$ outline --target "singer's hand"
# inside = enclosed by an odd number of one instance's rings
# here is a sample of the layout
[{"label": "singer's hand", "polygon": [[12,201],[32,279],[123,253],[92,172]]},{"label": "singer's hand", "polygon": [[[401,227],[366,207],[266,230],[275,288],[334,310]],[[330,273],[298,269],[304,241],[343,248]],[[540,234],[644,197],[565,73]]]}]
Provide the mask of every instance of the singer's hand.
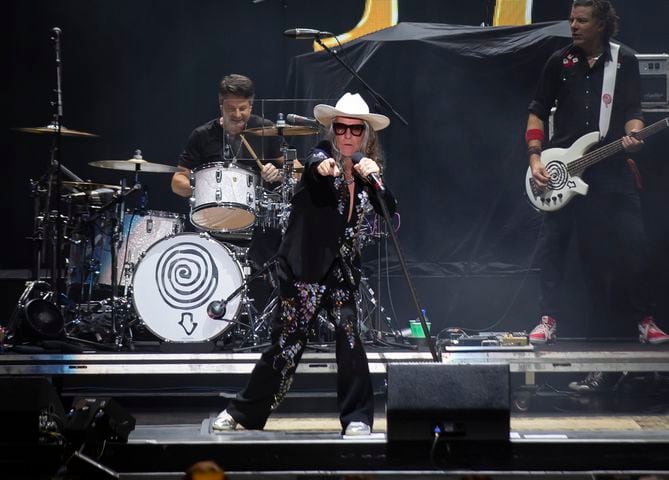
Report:
[{"label": "singer's hand", "polygon": [[340,170],[333,158],[328,158],[319,163],[317,167],[317,171],[319,175],[324,176],[331,176],[336,177],[340,175]]},{"label": "singer's hand", "polygon": [[261,178],[267,182],[272,183],[280,181],[283,179],[282,172],[278,169],[271,163],[266,163],[263,167],[261,171]]},{"label": "singer's hand", "polygon": [[373,160],[364,156],[358,163],[353,166],[354,170],[364,179],[365,179],[371,174],[380,172],[380,169],[377,163]]}]

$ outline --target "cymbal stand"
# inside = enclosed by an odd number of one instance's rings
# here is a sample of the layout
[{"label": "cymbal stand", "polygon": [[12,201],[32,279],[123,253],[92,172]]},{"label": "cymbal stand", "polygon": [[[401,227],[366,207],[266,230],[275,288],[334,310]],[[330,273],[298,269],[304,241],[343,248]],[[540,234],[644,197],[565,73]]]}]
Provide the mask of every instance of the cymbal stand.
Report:
[{"label": "cymbal stand", "polygon": [[[48,212],[47,231],[52,235],[51,241],[51,256],[50,260],[51,280],[56,305],[60,306],[61,301],[60,294],[61,290],[62,252],[61,179],[61,155],[62,135],[61,129],[63,117],[61,55],[60,28],[54,27],[52,31],[51,39],[54,43],[56,74],[56,83],[54,109],[54,120],[57,126],[54,138],[52,159],[55,176],[55,192],[51,191],[52,185],[52,178],[49,179],[49,186],[47,196],[47,207],[46,212]],[[51,197],[54,202],[54,212],[51,211]],[[55,229],[53,224],[55,216]]]},{"label": "cymbal stand", "polygon": [[297,150],[289,148],[284,138],[281,148],[282,155],[284,159],[283,170],[284,182],[281,188],[282,202],[285,204],[289,204],[292,198],[294,188],[296,182],[293,176],[294,168],[294,162],[297,158]]},{"label": "cymbal stand", "polygon": [[128,330],[129,324],[128,319],[130,312],[127,297],[119,297],[118,258],[117,252],[121,249],[123,232],[126,198],[133,193],[140,190],[144,193],[140,205],[145,206],[147,193],[139,180],[140,165],[138,163],[135,168],[135,183],[130,189],[126,188],[126,181],[124,177],[121,181],[121,191],[117,198],[110,203],[115,206],[116,211],[111,216],[111,228],[112,234],[110,251],[111,255],[111,319],[112,331],[115,338],[115,345],[117,350],[121,350],[125,346],[133,348],[131,335]]}]

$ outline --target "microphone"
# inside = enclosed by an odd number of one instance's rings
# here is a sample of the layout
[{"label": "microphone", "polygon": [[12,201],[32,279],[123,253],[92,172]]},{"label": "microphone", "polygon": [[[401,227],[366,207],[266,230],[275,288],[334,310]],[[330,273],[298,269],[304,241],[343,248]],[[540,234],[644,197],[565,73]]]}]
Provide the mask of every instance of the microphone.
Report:
[{"label": "microphone", "polygon": [[320,124],[316,119],[311,118],[302,116],[295,114],[287,114],[286,117],[287,124],[318,128]]},{"label": "microphone", "polygon": [[293,29],[284,30],[283,34],[288,37],[296,39],[312,39],[328,37],[334,37],[334,35],[330,32],[307,28],[297,28]]},{"label": "microphone", "polygon": [[[385,187],[381,181],[381,180],[377,173],[371,173],[365,178],[372,186],[376,190],[381,192],[385,191]],[[364,158],[364,154],[360,152],[355,152],[351,158],[354,165],[356,165]]]},{"label": "microphone", "polygon": [[218,320],[222,318],[226,314],[227,306],[226,302],[223,300],[219,301],[213,301],[209,304],[207,308],[207,312],[208,316],[212,319]]}]

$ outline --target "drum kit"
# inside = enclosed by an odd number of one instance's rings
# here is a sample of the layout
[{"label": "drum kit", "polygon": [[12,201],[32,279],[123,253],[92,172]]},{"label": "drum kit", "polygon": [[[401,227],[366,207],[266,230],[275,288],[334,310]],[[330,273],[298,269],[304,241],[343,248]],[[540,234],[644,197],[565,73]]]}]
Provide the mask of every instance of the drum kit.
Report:
[{"label": "drum kit", "polygon": [[[239,348],[252,348],[269,340],[270,326],[268,320],[278,304],[278,293],[273,277],[273,262],[268,261],[254,272],[247,254],[249,245],[231,240],[244,239],[272,230],[280,237],[287,224],[292,194],[301,172],[295,150],[287,148],[284,140],[282,170],[284,181],[272,191],[261,186],[257,173],[238,165],[225,162],[207,163],[191,171],[190,223],[198,232],[187,232],[185,215],[148,209],[148,193],[140,181],[144,175],[176,172],[179,168],[145,160],[138,149],[131,159],[93,161],[88,164],[94,167],[134,173],[134,185],[127,186],[124,178],[118,186],[84,181],[59,163],[59,172],[54,173],[53,154],[51,171],[38,181],[32,182],[35,206],[36,278],[39,283],[42,260],[50,255],[64,257],[64,267],[52,275],[52,284],[63,283],[62,289],[30,288],[58,306],[63,313],[63,332],[67,338],[109,346],[113,349],[133,349],[137,338],[144,334],[163,344],[213,343],[227,334]],[[265,306],[257,308],[249,292],[249,284],[262,274],[274,290]],[[314,135],[319,131],[312,127],[264,128],[245,130],[248,135]],[[33,134],[53,135],[57,129],[51,125],[46,127],[22,128],[17,130]],[[222,301],[224,311],[220,318],[211,318],[207,310],[213,301]],[[89,133],[60,127],[61,135],[75,137],[95,137]],[[55,227],[59,222],[63,241],[60,250],[52,247]],[[52,191],[60,191],[61,211],[53,213]],[[138,208],[127,208],[128,198],[138,193]]]}]

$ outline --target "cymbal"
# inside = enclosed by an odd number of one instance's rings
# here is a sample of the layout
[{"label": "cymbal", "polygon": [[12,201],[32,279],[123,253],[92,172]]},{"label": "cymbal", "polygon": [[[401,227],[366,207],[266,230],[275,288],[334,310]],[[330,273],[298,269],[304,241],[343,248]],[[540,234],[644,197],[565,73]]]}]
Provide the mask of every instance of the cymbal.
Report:
[{"label": "cymbal", "polygon": [[[58,130],[58,126],[52,123],[48,125],[39,127],[27,127],[13,128],[13,130],[25,133],[38,134],[47,134],[51,135],[56,134]],[[61,125],[61,136],[80,137],[98,137],[98,135],[82,131],[75,130],[69,129]]]},{"label": "cymbal", "polygon": [[178,167],[162,164],[154,163],[139,159],[132,158],[127,160],[104,160],[89,162],[89,165],[96,167],[125,171],[136,171],[156,173],[171,173],[179,171]]},{"label": "cymbal", "polygon": [[156,173],[171,173],[179,171],[177,167],[168,165],[150,162],[143,159],[141,152],[141,150],[136,150],[134,155],[132,158],[125,160],[104,160],[89,162],[89,165],[96,167],[125,171],[138,171]]},{"label": "cymbal", "polygon": [[313,127],[287,125],[280,129],[275,126],[268,126],[251,128],[244,131],[243,133],[247,133],[260,136],[293,136],[314,135],[319,133],[318,129]]},{"label": "cymbal", "polygon": [[121,187],[117,185],[110,185],[93,182],[89,182],[67,181],[63,181],[62,184],[63,187],[82,190],[94,190],[102,188],[117,190],[120,190]]}]

